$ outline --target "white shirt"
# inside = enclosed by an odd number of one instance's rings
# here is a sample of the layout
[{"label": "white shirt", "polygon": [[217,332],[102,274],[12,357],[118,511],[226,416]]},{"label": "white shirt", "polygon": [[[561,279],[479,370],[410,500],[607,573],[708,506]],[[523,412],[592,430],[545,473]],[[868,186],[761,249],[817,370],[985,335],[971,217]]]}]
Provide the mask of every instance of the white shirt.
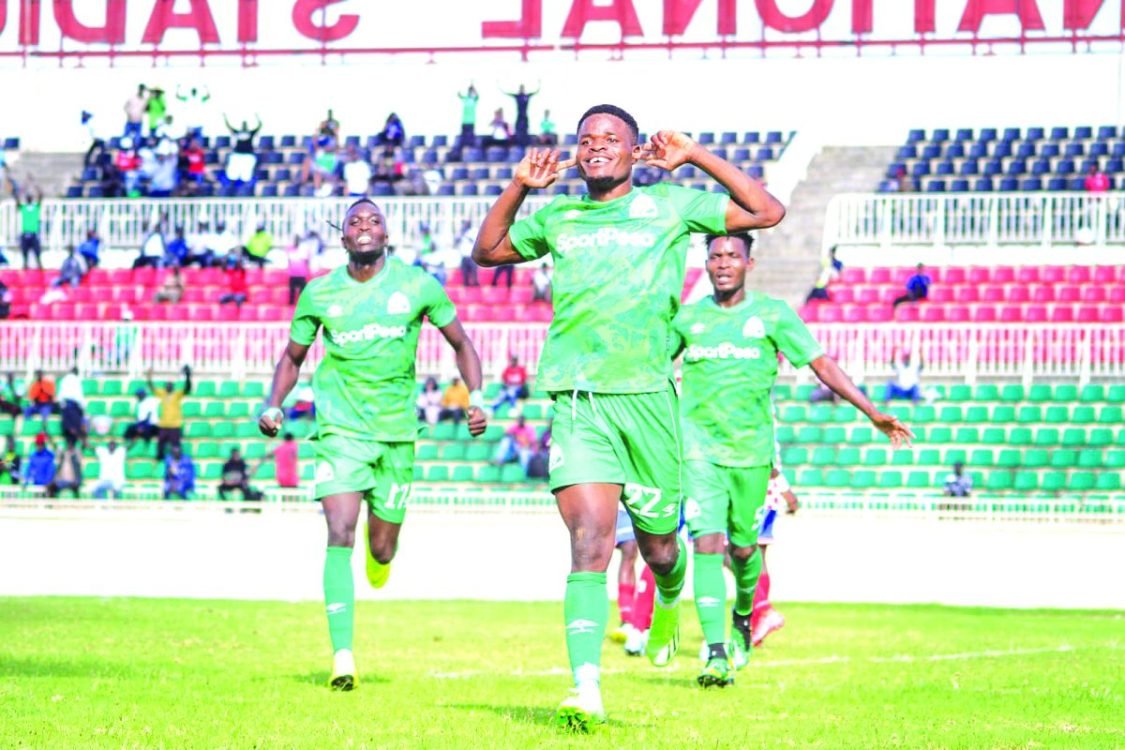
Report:
[{"label": "white shirt", "polygon": [[64,402],[68,400],[74,401],[84,408],[85,402],[81,378],[69,371],[60,381],[58,391],[58,399],[60,403]]},{"label": "white shirt", "polygon": [[157,397],[150,395],[141,400],[137,408],[137,420],[141,422],[147,422],[151,424],[156,424],[159,418],[159,414],[161,402]]},{"label": "white shirt", "polygon": [[462,258],[470,258],[475,242],[475,235],[470,231],[466,231],[455,239],[455,244]]},{"label": "white shirt", "polygon": [[901,389],[908,390],[920,384],[920,366],[915,360],[908,365],[898,361],[895,366],[896,376],[896,385]]},{"label": "white shirt", "polygon": [[550,277],[549,273],[540,268],[533,273],[532,282],[535,290],[542,292],[547,290],[550,286]]},{"label": "white shirt", "polygon": [[118,444],[115,450],[111,451],[105,446],[99,446],[94,450],[99,462],[99,481],[109,483],[115,486],[124,486],[126,479],[125,471],[126,453],[124,446]]},{"label": "white shirt", "polygon": [[343,175],[348,193],[352,195],[363,195],[368,192],[372,171],[371,165],[361,159],[346,162],[343,168]]},{"label": "white shirt", "polygon": [[163,257],[165,250],[165,242],[163,236],[160,232],[151,232],[144,241],[141,253],[142,256],[154,256],[158,258]]}]

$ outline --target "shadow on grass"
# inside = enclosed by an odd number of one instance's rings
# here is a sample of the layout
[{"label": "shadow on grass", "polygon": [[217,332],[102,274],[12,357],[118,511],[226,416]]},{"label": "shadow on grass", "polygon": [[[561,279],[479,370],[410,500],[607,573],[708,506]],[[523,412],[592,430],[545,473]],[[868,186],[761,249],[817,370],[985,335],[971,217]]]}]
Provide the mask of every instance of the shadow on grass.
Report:
[{"label": "shadow on grass", "polygon": [[[303,674],[296,674],[291,676],[294,681],[306,685],[310,685],[316,687],[328,687],[331,674],[326,671],[317,671]],[[379,675],[365,674],[360,674],[357,681],[357,689],[361,689],[365,686],[390,684],[391,680],[385,677]]]},{"label": "shadow on grass", "polygon": [[[487,711],[515,722],[552,728],[557,728],[554,708],[537,706],[474,704],[441,704],[439,708],[448,708],[471,711]],[[622,723],[611,718],[607,723],[608,727],[625,726]]]},{"label": "shadow on grass", "polygon": [[81,659],[55,660],[38,657],[33,659],[4,657],[0,659],[0,677],[15,677],[30,678],[43,677],[60,678],[75,677],[120,678],[125,679],[134,677],[141,673],[131,663],[105,660]]}]

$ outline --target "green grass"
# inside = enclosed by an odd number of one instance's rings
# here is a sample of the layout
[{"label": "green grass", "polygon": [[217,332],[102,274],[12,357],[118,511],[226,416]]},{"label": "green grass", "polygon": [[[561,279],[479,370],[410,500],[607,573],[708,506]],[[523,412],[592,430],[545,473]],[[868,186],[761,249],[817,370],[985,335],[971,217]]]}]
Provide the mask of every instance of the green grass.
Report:
[{"label": "green grass", "polygon": [[563,736],[552,725],[553,710],[568,688],[559,604],[360,602],[356,621],[360,689],[343,695],[326,689],[330,661],[322,607],[314,604],[122,599],[0,598],[0,748],[33,748],[664,748],[1118,748],[1125,747],[1125,663],[1119,640],[1125,629],[1123,613],[793,604],[781,607],[789,620],[727,690],[704,692],[695,686],[699,627],[685,606],[685,649],[671,671],[657,671],[606,642],[603,687],[611,723],[590,737]]}]

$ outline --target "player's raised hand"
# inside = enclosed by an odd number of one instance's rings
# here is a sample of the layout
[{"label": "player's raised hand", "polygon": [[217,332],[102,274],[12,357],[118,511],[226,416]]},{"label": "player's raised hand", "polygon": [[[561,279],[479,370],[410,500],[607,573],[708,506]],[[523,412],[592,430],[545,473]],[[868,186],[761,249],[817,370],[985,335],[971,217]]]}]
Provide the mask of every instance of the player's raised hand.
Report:
[{"label": "player's raised hand", "polygon": [[914,436],[911,430],[895,416],[879,412],[871,420],[872,424],[890,439],[893,450],[902,447],[910,447]]},{"label": "player's raised hand", "polygon": [[471,436],[477,437],[485,432],[487,425],[487,418],[483,409],[476,406],[471,406],[468,412],[468,429]]},{"label": "player's raised hand", "polygon": [[258,422],[259,429],[262,434],[268,437],[276,437],[279,432],[284,421],[284,413],[279,407],[269,407],[260,416]]},{"label": "player's raised hand", "polygon": [[518,183],[528,188],[539,189],[546,188],[556,181],[561,173],[575,166],[576,159],[559,160],[560,153],[558,149],[534,149],[530,149],[517,166],[514,178]]},{"label": "player's raised hand", "polygon": [[650,142],[645,144],[641,147],[642,153],[641,159],[648,165],[671,171],[691,160],[693,150],[697,147],[696,141],[684,134],[676,131],[662,130],[651,136]]}]

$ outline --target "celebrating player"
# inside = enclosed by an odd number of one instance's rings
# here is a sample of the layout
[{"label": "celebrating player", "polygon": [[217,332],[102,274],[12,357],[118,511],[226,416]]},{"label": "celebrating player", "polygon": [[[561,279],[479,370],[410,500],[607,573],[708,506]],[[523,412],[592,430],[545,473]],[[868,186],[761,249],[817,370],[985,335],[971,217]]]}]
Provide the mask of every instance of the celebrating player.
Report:
[{"label": "celebrating player", "polygon": [[[681,133],[663,130],[641,145],[634,117],[614,105],[597,105],[579,119],[577,159],[560,161],[558,150],[531,149],[484,220],[472,255],[484,267],[554,256],[554,317],[540,361],[537,388],[552,393],[556,413],[550,457],[550,485],[570,534],[572,563],[564,600],[567,649],[576,687],[556,713],[560,725],[580,730],[605,721],[600,686],[601,647],[609,616],[605,574],[613,552],[617,505],[623,500],[633,520],[639,551],[654,573],[658,595],[646,653],[657,666],[668,665],[678,646],[679,599],[688,559],[675,533],[682,499],[678,406],[671,379],[670,322],[678,308],[691,232],[720,233],[772,226],[782,219],[785,209],[754,180]],[[633,189],[632,168],[638,160],[669,171],[688,163],[711,175],[730,195],[692,190],[664,183]],[[588,188],[585,197],[561,196],[525,220],[515,218],[529,191],[549,187],[561,172],[575,165]]]},{"label": "celebrating player", "polygon": [[457,367],[470,390],[469,431],[475,437],[485,430],[479,358],[442,287],[425,271],[386,257],[387,231],[383,213],[370,199],[360,199],[346,213],[342,242],[349,256],[347,265],[310,282],[300,297],[290,328],[290,341],[275,370],[268,407],[259,418],[259,428],[266,436],[277,436],[283,421],[282,403],[299,379],[300,369],[319,329],[323,328],[325,355],[312,380],[317,412],[315,496],[321,502],[329,531],[323,581],[329,632],[334,654],[331,687],[351,691],[357,680],[352,646],[354,623],[354,586],[350,561],[361,504],[368,501],[367,577],[376,589],[386,582],[411,489],[417,423],[414,408],[416,351],[423,317],[439,328],[456,353]]},{"label": "celebrating player", "polygon": [[[775,445],[770,393],[777,376],[777,354],[782,353],[796,368],[808,365],[825,385],[860,409],[896,448],[909,442],[913,433],[896,418],[879,412],[815,340],[787,303],[744,288],[746,275],[753,267],[750,235],[741,233],[708,237],[707,271],[715,294],[680,310],[672,324],[683,354],[682,406],[685,470],[685,519],[694,540],[694,596],[708,651],[708,660],[697,681],[703,686],[725,686],[733,681],[732,663],[744,666],[751,647],[750,616],[761,564],[757,543]],[[726,587],[722,570],[724,551],[728,538],[736,587],[731,654],[724,639]]]}]

